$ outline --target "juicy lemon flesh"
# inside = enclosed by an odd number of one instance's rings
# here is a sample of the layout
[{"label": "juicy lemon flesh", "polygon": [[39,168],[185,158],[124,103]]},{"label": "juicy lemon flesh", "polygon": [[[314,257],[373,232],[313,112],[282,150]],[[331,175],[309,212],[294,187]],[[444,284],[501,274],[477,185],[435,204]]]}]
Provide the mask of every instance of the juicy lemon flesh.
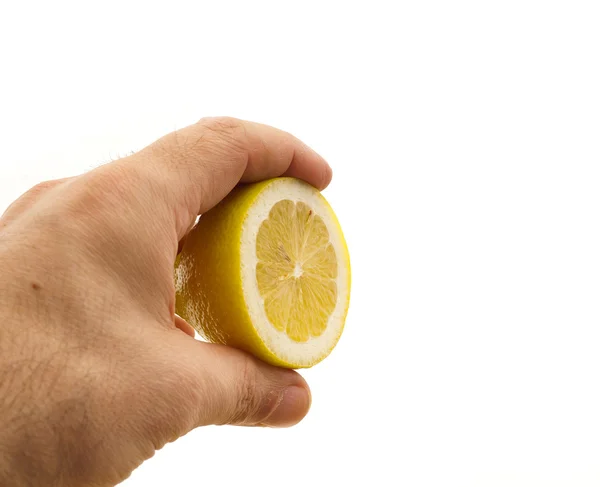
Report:
[{"label": "juicy lemon flesh", "polygon": [[336,281],[338,270],[337,258],[326,226],[321,217],[315,214],[307,204],[282,199],[271,208],[268,218],[260,224],[256,242],[257,262],[256,275],[260,295],[264,300],[264,307],[270,323],[278,330],[287,334],[289,338],[297,342],[306,342],[312,337],[318,337],[325,331],[330,317],[336,306],[338,291]]}]

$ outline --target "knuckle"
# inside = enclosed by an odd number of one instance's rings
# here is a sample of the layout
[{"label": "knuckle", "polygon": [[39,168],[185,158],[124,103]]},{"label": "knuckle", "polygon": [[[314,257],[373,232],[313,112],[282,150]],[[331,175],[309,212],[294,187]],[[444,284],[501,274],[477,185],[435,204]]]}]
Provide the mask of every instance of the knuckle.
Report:
[{"label": "knuckle", "polygon": [[60,180],[49,180],[38,183],[31,188],[22,195],[15,203],[23,203],[28,206],[36,202],[40,198],[47,192],[52,189],[61,184],[63,182]]},{"label": "knuckle", "polygon": [[195,144],[190,138],[186,136],[184,131],[180,130],[176,130],[156,141],[149,146],[149,159],[165,162],[171,167],[178,168],[184,166],[191,155]]},{"label": "knuckle", "polygon": [[27,193],[31,196],[36,196],[42,194],[48,190],[53,188],[62,182],[59,180],[49,180],[38,183],[31,188]]},{"label": "knuckle", "polygon": [[22,197],[23,200],[34,202],[45,195],[49,191],[59,187],[65,183],[69,178],[61,179],[43,181],[35,185],[26,192]]},{"label": "knuckle", "polygon": [[4,225],[8,224],[10,221],[18,218],[26,213],[30,210],[36,207],[37,204],[44,199],[48,192],[62,185],[67,179],[59,179],[57,180],[50,180],[41,182],[35,185],[28,190],[9,206],[1,216]]},{"label": "knuckle", "polygon": [[70,209],[81,216],[81,214],[94,214],[98,216],[102,214],[107,210],[114,211],[125,206],[129,207],[134,203],[130,189],[133,178],[131,172],[134,168],[127,168],[113,163],[96,169],[82,176],[73,186],[68,199]]},{"label": "knuckle", "polygon": [[240,120],[232,117],[224,116],[220,116],[216,117],[209,117],[203,118],[197,123],[211,131],[222,133],[228,133],[237,131],[243,126],[243,122]]},{"label": "knuckle", "polygon": [[210,144],[223,146],[229,149],[233,149],[237,151],[243,151],[246,145],[247,137],[246,125],[241,120],[231,117],[212,117],[200,120],[198,124],[203,130],[203,139]]},{"label": "knuckle", "polygon": [[247,423],[257,416],[261,408],[260,395],[258,391],[258,387],[257,370],[255,365],[252,360],[244,360],[241,366],[241,370],[239,375],[240,379],[237,388],[237,392],[232,416],[229,422],[233,424]]},{"label": "knuckle", "polygon": [[53,211],[59,215],[63,224],[73,236],[80,236],[92,246],[102,244],[108,251],[107,242],[114,244],[121,243],[124,236],[129,229],[127,215],[136,211],[139,204],[130,190],[131,184],[131,174],[119,166],[105,165],[81,176],[68,187],[62,199]]}]

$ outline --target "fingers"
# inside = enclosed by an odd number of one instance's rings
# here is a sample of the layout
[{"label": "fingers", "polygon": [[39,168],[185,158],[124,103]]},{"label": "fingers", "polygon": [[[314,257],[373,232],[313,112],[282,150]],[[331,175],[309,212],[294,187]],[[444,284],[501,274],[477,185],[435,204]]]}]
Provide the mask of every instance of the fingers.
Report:
[{"label": "fingers", "polygon": [[203,365],[204,373],[210,372],[219,382],[221,387],[213,391],[213,406],[203,421],[207,424],[223,424],[256,425],[278,427],[289,427],[299,422],[308,412],[311,400],[308,386],[304,380],[297,372],[268,365],[245,353],[229,347],[207,344],[203,344],[210,352],[209,363],[210,369]]},{"label": "fingers", "polygon": [[[177,238],[182,238],[197,215],[210,209],[226,196],[237,183],[256,181],[284,175],[300,178],[320,189],[326,188],[332,178],[331,169],[322,157],[290,134],[265,125],[229,118],[209,118],[166,136],[129,158],[111,163],[120,166],[129,165],[143,167],[150,180],[160,187],[163,201],[176,213]],[[151,204],[159,204],[156,199]],[[140,188],[141,193],[147,190]]]},{"label": "fingers", "polygon": [[[114,213],[116,208],[126,209],[130,222],[148,221],[143,231],[154,242],[158,235],[175,235],[178,242],[186,235],[198,215],[213,207],[240,182],[251,182],[284,175],[302,179],[322,190],[331,182],[332,170],[322,157],[289,133],[265,125],[224,117],[204,119],[193,125],[167,135],[136,154],[101,167],[79,178],[80,184],[73,185],[70,195],[77,201],[67,204],[77,218],[87,214],[93,207],[95,220],[101,221],[104,209]],[[0,224],[4,224],[38,201],[40,197],[68,180],[58,180],[40,184],[14,203],[7,211]],[[132,232],[140,233],[138,228],[132,228]]]},{"label": "fingers", "polygon": [[308,385],[297,372],[268,365],[244,352],[228,347],[191,340],[183,335],[178,335],[176,345],[180,358],[192,376],[192,382],[198,381],[195,387],[199,389],[199,399],[182,409],[180,404],[180,413],[192,415],[193,421],[183,421],[193,427],[214,424],[254,425],[258,426],[287,427],[298,423],[307,413],[310,407],[311,398]]}]

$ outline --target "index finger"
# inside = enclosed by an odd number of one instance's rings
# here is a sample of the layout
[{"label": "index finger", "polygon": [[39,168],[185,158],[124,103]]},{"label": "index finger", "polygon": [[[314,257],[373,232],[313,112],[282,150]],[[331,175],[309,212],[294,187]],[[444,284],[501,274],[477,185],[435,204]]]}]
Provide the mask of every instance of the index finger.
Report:
[{"label": "index finger", "polygon": [[146,167],[161,183],[166,203],[176,211],[185,213],[177,215],[177,234],[179,238],[183,237],[198,214],[205,212],[217,204],[240,182],[252,182],[284,175],[302,179],[319,189],[324,189],[332,179],[331,169],[324,159],[297,138],[288,133],[266,125],[224,117],[204,119],[193,125],[167,135],[126,160],[114,162],[114,164],[134,163]]}]

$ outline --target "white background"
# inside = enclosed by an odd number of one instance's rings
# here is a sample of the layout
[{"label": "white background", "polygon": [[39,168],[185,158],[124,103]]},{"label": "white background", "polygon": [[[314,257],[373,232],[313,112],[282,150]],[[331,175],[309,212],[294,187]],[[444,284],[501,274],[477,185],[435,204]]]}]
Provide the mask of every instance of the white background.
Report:
[{"label": "white background", "polygon": [[332,356],[305,374],[313,390],[313,408],[304,422],[289,430],[207,427],[164,449],[135,472],[123,486],[327,486],[331,485],[424,486],[600,486],[600,16],[597,2],[568,1],[246,2],[77,2],[55,2],[0,2],[0,210],[37,181],[76,174],[140,148],[165,133],[208,115],[229,115],[267,123],[288,130],[322,153],[334,168],[334,181],[326,193],[345,230],[353,263],[353,296],[345,334]]}]

